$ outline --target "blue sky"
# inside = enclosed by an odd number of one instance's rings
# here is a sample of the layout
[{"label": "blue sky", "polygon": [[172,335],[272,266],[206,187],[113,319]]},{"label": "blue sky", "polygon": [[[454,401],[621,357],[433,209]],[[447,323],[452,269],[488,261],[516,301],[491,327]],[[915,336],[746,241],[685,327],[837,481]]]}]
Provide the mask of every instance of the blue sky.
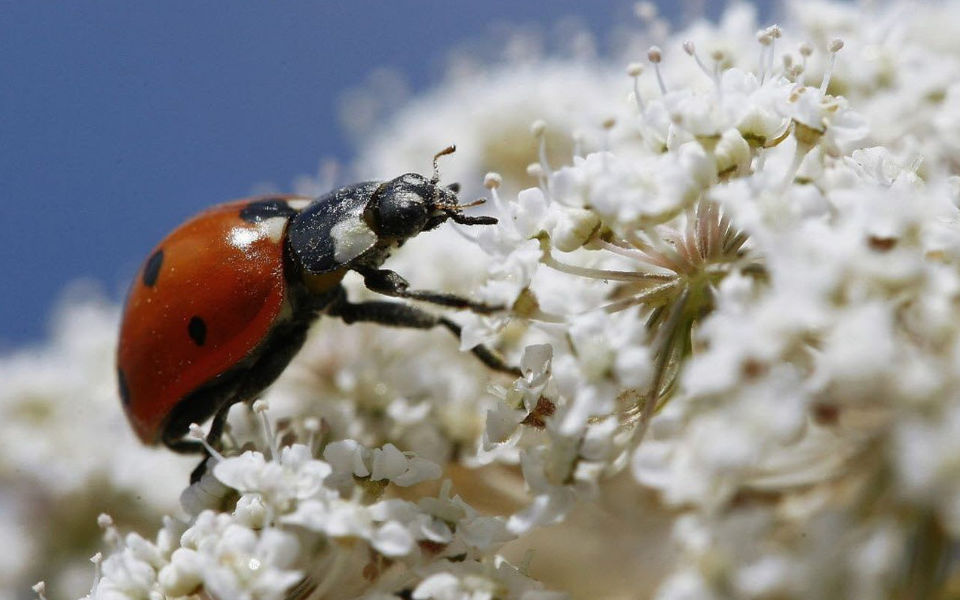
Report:
[{"label": "blue sky", "polygon": [[374,68],[389,67],[404,74],[417,92],[437,81],[450,48],[483,38],[499,22],[546,29],[562,16],[576,16],[598,34],[632,18],[632,3],[619,0],[480,1],[214,2],[201,0],[48,2],[0,0],[0,181],[4,196],[0,201],[0,290],[0,350],[42,339],[51,310],[69,282],[82,278],[95,278],[109,297],[118,301],[143,256],[171,228],[204,206],[249,194],[259,183],[274,182],[282,189],[298,175],[314,173],[322,157],[350,160],[352,148],[337,119],[337,101],[343,91],[362,84]]}]

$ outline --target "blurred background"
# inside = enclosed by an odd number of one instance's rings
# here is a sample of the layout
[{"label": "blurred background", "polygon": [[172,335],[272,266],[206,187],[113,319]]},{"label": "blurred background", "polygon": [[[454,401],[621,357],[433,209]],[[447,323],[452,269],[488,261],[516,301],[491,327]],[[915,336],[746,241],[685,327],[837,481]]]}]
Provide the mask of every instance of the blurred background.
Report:
[{"label": "blurred background", "polygon": [[[529,30],[563,46],[567,32],[589,31],[615,42],[618,23],[635,27],[634,3],[623,0],[524,2],[489,0],[482,2],[354,2],[220,3],[181,0],[131,3],[115,0],[69,3],[0,1],[0,178],[4,197],[0,201],[0,265],[5,293],[0,308],[0,352],[37,341],[46,334],[48,316],[69,283],[82,278],[95,281],[109,300],[122,300],[128,281],[149,249],[182,220],[207,205],[265,190],[290,191],[299,175],[317,174],[323,164],[349,164],[354,147],[376,132],[363,128],[380,112],[439,81],[457,53],[496,60],[511,33]],[[693,14],[714,13],[720,7],[660,2],[661,13],[676,23]],[[325,169],[330,183],[344,183],[349,171]],[[369,94],[369,90],[389,90],[388,98]]]}]

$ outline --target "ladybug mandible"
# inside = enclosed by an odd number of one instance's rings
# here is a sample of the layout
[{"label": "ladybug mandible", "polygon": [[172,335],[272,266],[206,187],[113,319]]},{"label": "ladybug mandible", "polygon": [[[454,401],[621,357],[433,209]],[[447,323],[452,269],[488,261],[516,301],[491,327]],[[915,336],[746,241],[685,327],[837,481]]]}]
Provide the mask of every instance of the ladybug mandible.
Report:
[{"label": "ladybug mandible", "polygon": [[[392,297],[418,300],[487,314],[504,308],[478,303],[452,294],[412,290],[400,275],[380,267],[393,248],[449,219],[465,225],[496,224],[496,218],[464,215],[457,199],[458,185],[440,186],[436,159],[455,150],[452,146],[435,155],[432,179],[411,172],[386,182],[367,182],[346,186],[315,199],[292,196],[260,197],[223,204],[202,212],[175,230],[150,253],[131,286],[120,331],[117,358],[118,387],[126,415],[139,438],[146,444],[162,443],[179,452],[203,452],[196,440],[184,439],[190,425],[215,416],[207,439],[217,443],[230,405],[254,399],[282,372],[304,342],[309,325],[321,314],[336,316],[348,323],[360,321],[425,329],[442,325],[459,337],[460,327],[454,322],[403,303],[383,301],[350,302],[340,282],[348,270],[359,273],[370,290]],[[519,372],[482,345],[471,351],[491,368],[518,376]]]}]

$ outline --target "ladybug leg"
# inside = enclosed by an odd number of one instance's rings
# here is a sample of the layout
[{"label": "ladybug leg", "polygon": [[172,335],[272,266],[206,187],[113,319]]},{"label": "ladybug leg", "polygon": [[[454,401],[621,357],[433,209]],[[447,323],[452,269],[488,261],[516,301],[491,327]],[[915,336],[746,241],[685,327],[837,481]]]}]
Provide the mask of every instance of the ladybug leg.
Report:
[{"label": "ladybug leg", "polygon": [[207,470],[207,462],[210,456],[204,456],[199,463],[193,470],[190,475],[189,481],[191,485],[197,483],[206,474]]},{"label": "ladybug leg", "polygon": [[[226,418],[232,403],[228,403],[218,410],[214,417],[209,431],[206,437],[207,444],[215,449],[219,451],[222,446],[222,436],[226,423]],[[198,442],[192,442],[188,440],[183,440],[179,443],[186,444],[190,444],[198,448],[195,450],[177,450],[180,451],[191,451],[205,454],[199,463],[191,473],[190,478],[190,484],[197,483],[207,471],[207,463],[210,455],[206,447]]]},{"label": "ladybug leg", "polygon": [[178,440],[164,441],[165,446],[175,452],[185,454],[202,454],[203,456],[199,463],[190,474],[190,485],[199,481],[206,471],[206,465],[209,455],[201,442],[195,440],[183,439]]},{"label": "ladybug leg", "polygon": [[[175,452],[185,454],[202,454],[203,457],[195,469],[191,472],[190,479],[191,484],[198,482],[206,471],[206,464],[210,455],[206,446],[198,440],[185,438],[173,439],[164,438],[164,445]],[[228,402],[218,410],[213,418],[210,429],[206,437],[207,445],[219,451],[222,444],[222,435],[225,427],[227,415],[232,402]]]},{"label": "ladybug leg", "polygon": [[206,454],[206,451],[201,442],[195,440],[181,439],[180,440],[170,441],[164,441],[164,445],[171,450],[177,453],[184,454]]},{"label": "ladybug leg", "polygon": [[[521,377],[522,373],[519,368],[508,365],[499,354],[481,344],[471,348],[471,352],[488,367],[494,370],[510,374],[515,377]],[[438,323],[449,329],[459,340],[462,330],[460,326],[451,320],[441,317]]]},{"label": "ladybug leg", "polygon": [[[179,433],[165,434],[162,440],[164,445],[175,452],[185,454],[209,454],[202,442],[196,439],[186,437],[186,430]],[[211,447],[219,451],[222,446],[222,437],[229,409],[235,401],[225,402],[214,415],[210,429],[206,436],[206,443]]]},{"label": "ladybug leg", "polygon": [[453,294],[420,290],[409,290],[409,284],[404,278],[394,271],[382,269],[355,268],[363,276],[366,287],[372,291],[393,297],[417,300],[458,309],[464,309],[481,314],[487,314],[505,310],[504,305],[492,305],[478,302]]},{"label": "ladybug leg", "polygon": [[222,448],[222,437],[226,423],[227,417],[229,410],[234,402],[228,402],[221,407],[216,413],[211,424],[211,426],[206,438],[207,443],[213,448],[219,452]]},{"label": "ladybug leg", "polygon": [[[209,431],[206,436],[206,441],[208,445],[217,451],[222,450],[222,438],[225,427],[228,413],[234,402],[228,402],[219,409],[214,416]],[[190,481],[191,484],[195,483],[200,480],[207,470],[207,462],[210,457],[207,447],[201,445],[201,451],[205,455],[195,469],[191,472]]]},{"label": "ladybug leg", "polygon": [[[359,303],[351,303],[344,296],[340,296],[327,308],[327,314],[339,317],[348,324],[356,322],[372,322],[389,326],[428,329],[442,325],[460,339],[461,327],[450,320],[402,303],[379,301],[367,301]],[[470,350],[478,359],[490,368],[517,377],[521,376],[520,370],[507,364],[496,352],[482,345],[477,345]]]}]

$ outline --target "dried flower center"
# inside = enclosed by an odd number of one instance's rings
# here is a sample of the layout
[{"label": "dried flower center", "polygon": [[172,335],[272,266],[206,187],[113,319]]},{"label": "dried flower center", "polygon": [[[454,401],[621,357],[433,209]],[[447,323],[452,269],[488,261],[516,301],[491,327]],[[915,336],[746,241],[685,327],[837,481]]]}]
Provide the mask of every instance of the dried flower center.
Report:
[{"label": "dried flower center", "polygon": [[620,238],[608,230],[589,242],[585,248],[610,252],[634,261],[639,265],[636,271],[601,270],[575,266],[556,260],[551,254],[548,240],[542,240],[543,261],[547,266],[569,274],[621,283],[612,296],[612,302],[602,307],[605,312],[612,313],[638,306],[642,308],[654,353],[655,367],[651,387],[637,394],[639,410],[631,411],[630,421],[646,422],[656,409],[668,400],[675,386],[682,362],[692,352],[692,334],[696,323],[713,309],[717,285],[734,267],[745,268],[750,261],[747,235],[733,226],[714,201],[699,200],[679,227],[660,226],[634,231]]}]

